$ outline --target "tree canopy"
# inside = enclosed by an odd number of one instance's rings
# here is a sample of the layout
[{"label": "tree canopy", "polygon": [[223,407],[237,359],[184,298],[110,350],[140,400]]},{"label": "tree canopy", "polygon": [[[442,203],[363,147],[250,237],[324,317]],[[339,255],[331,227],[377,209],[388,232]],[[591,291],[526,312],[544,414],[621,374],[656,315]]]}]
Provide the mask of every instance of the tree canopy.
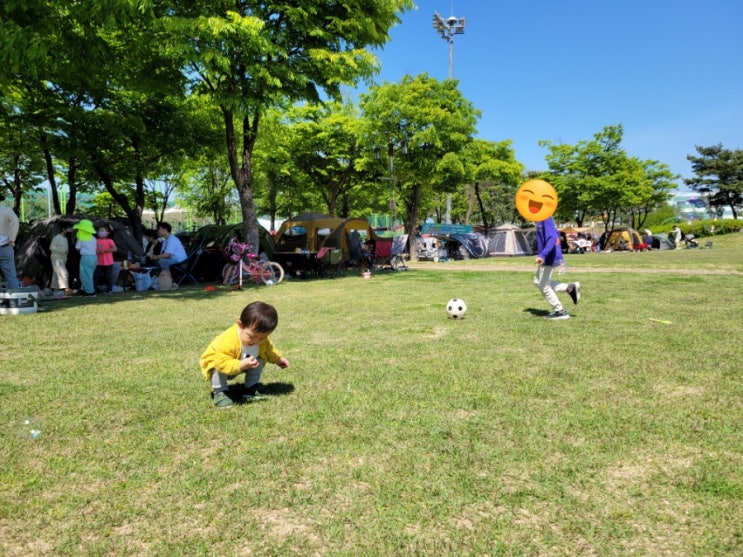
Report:
[{"label": "tree canopy", "polygon": [[655,207],[667,201],[668,192],[677,186],[673,182],[676,178],[665,165],[652,161],[643,161],[629,156],[621,145],[624,127],[620,124],[615,126],[607,126],[591,140],[580,141],[576,145],[554,144],[549,141],[541,141],[540,145],[549,148],[546,158],[550,170],[543,176],[553,184],[559,195],[557,215],[567,220],[575,220],[580,227],[588,215],[603,220],[606,229],[612,228],[618,216],[624,213],[637,216],[640,220],[650,207]]},{"label": "tree canopy", "polygon": [[696,177],[684,180],[691,188],[705,196],[711,209],[721,209],[726,206],[730,207],[734,219],[738,219],[738,213],[743,204],[743,150],[739,149],[733,150],[723,148],[722,143],[710,147],[696,146],[698,156],[688,155],[687,159],[691,162]]}]

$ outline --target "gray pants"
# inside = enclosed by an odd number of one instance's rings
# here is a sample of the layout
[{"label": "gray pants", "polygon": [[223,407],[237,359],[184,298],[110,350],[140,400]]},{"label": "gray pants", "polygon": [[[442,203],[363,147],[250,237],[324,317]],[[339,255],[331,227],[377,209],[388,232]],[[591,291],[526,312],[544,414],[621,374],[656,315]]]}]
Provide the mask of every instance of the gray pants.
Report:
[{"label": "gray pants", "polygon": [[566,292],[570,284],[553,281],[551,279],[554,267],[549,265],[539,265],[533,282],[538,287],[546,301],[552,306],[553,311],[562,311],[563,307],[555,292]]},{"label": "gray pants", "polygon": [[[228,391],[228,379],[236,376],[230,376],[219,373],[216,369],[212,369],[211,384],[214,393]],[[256,368],[249,369],[244,372],[245,376],[244,383],[245,387],[248,388],[260,382],[260,380],[264,363],[262,359],[258,358],[259,364]]]}]

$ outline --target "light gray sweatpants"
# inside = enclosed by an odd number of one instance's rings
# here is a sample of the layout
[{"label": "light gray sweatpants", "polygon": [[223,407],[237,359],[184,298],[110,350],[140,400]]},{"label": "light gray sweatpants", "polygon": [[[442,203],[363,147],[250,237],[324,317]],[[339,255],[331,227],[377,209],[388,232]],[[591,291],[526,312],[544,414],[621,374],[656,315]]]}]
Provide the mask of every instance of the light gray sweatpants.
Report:
[{"label": "light gray sweatpants", "polygon": [[563,307],[555,292],[566,292],[570,284],[560,282],[552,281],[552,275],[555,267],[548,265],[539,265],[536,272],[533,282],[539,289],[545,299],[551,306],[553,311],[562,311]]},{"label": "light gray sweatpants", "polygon": [[[262,372],[264,365],[264,361],[257,356],[258,350],[258,346],[244,348],[241,357],[243,359],[249,355],[252,355],[258,359],[259,364],[256,368],[249,369],[244,372],[245,376],[244,383],[245,387],[248,388],[260,382]],[[214,393],[228,391],[228,379],[235,376],[230,376],[220,373],[217,369],[212,369],[211,384]]]}]

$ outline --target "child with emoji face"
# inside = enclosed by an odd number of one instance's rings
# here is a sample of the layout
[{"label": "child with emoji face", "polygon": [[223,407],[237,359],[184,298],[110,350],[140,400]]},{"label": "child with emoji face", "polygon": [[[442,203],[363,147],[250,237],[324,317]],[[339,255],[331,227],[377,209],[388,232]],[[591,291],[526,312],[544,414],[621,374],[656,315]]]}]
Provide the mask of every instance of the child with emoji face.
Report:
[{"label": "child with emoji face", "polygon": [[558,199],[557,194],[551,184],[541,180],[529,180],[520,186],[516,194],[516,206],[521,216],[528,220],[536,222],[537,252],[536,261],[538,267],[533,281],[553,310],[544,318],[555,320],[562,320],[571,318],[568,311],[564,309],[558,297],[556,292],[567,292],[576,305],[580,299],[580,282],[564,283],[551,280],[554,269],[564,263],[560,240],[560,236],[552,217],[557,206]]}]

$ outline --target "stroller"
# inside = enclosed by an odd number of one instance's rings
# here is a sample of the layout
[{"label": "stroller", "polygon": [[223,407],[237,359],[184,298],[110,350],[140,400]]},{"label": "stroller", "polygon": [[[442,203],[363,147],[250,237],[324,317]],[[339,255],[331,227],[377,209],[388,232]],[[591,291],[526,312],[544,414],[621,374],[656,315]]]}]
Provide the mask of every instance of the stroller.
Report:
[{"label": "stroller", "polygon": [[685,247],[686,249],[697,248],[698,246],[698,242],[693,234],[688,234],[684,236]]}]

